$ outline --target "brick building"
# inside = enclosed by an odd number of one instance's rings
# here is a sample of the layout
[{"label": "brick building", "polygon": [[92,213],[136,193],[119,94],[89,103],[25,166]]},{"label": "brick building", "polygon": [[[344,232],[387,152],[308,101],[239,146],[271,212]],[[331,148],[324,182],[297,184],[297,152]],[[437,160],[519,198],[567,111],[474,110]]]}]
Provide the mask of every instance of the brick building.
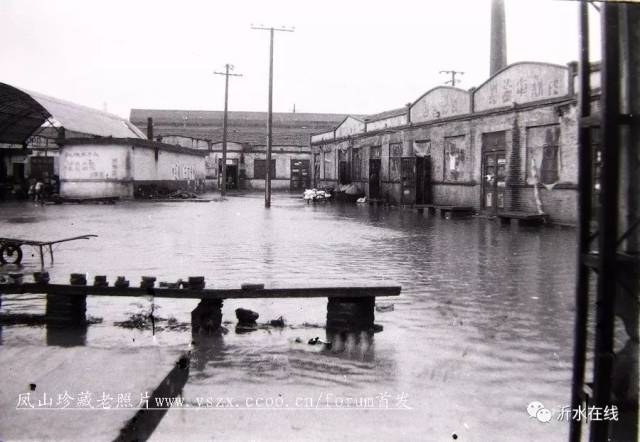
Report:
[{"label": "brick building", "polygon": [[[556,223],[574,224],[576,219],[576,198],[577,166],[576,143],[577,132],[574,84],[577,80],[574,64],[564,66],[535,62],[519,62],[505,67],[479,86],[468,91],[446,86],[434,87],[406,107],[363,118],[349,115],[335,129],[311,135],[313,181],[316,186],[335,186],[352,183],[371,199],[379,199],[395,205],[429,204],[470,206],[480,212],[491,214],[501,211],[545,212]],[[597,65],[594,69],[595,86],[597,79]]]}]

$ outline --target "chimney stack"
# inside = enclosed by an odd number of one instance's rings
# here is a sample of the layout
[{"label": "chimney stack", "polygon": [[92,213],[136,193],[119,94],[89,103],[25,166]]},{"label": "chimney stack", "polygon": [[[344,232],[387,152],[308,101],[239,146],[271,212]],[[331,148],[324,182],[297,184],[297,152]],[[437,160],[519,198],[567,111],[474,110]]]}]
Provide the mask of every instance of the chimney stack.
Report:
[{"label": "chimney stack", "polygon": [[147,139],[151,141],[153,141],[153,119],[150,117],[148,117],[147,124]]},{"label": "chimney stack", "polygon": [[492,0],[491,11],[491,34],[490,57],[490,76],[492,76],[507,65],[506,40],[506,28],[504,2],[503,0]]}]

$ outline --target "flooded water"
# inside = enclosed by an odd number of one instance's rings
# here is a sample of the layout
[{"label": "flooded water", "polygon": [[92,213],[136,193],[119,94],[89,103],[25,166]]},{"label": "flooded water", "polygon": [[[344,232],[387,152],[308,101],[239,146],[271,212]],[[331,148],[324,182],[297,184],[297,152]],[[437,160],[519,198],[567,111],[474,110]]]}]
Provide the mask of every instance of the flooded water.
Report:
[{"label": "flooded water", "polygon": [[[209,288],[238,287],[245,282],[263,283],[268,287],[376,284],[401,284],[401,297],[377,300],[380,305],[394,304],[393,311],[376,312],[376,320],[385,330],[372,336],[348,336],[344,341],[325,335],[326,299],[226,300],[222,311],[230,332],[222,337],[194,341],[190,375],[182,395],[191,407],[170,409],[154,433],[152,440],[203,439],[328,439],[335,440],[359,438],[461,441],[566,440],[568,425],[555,419],[545,424],[529,417],[525,407],[534,400],[555,411],[570,403],[575,253],[575,232],[571,230],[506,227],[482,218],[446,220],[397,209],[336,205],[310,205],[287,195],[275,195],[271,210],[264,209],[262,195],[231,196],[226,202],[196,203],[123,202],[113,206],[36,206],[29,204],[5,204],[0,207],[1,236],[46,239],[97,233],[98,238],[61,244],[55,250],[55,265],[45,264],[53,282],[67,282],[71,272],[108,275],[110,281],[123,274],[136,286],[143,275],[157,276],[160,282],[204,274]],[[87,314],[103,321],[90,325],[82,343],[87,346],[129,349],[136,346],[190,346],[191,334],[188,327],[171,329],[162,320],[153,331],[121,328],[113,324],[153,308],[158,317],[188,324],[195,300],[88,297]],[[45,326],[3,326],[2,345],[50,344]],[[259,323],[283,316],[287,325],[284,329],[267,328],[244,334],[235,333],[235,309],[242,306],[260,312]],[[27,295],[18,298],[3,297],[2,312],[44,313],[43,297]],[[230,399],[234,407],[204,409],[198,405],[220,398]],[[38,257],[26,254],[23,272],[39,270]],[[332,348],[306,343],[313,337],[334,341]],[[279,407],[258,407],[271,401]],[[367,401],[375,407],[357,407]],[[357,406],[345,407],[349,399]]]}]

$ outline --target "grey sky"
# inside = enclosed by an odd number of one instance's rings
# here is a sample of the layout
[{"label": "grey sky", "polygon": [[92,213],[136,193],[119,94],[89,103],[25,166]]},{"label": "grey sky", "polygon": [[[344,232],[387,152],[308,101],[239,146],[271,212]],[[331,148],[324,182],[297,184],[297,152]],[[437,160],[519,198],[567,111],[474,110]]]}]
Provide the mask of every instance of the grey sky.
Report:
[{"label": "grey sky", "polygon": [[[281,1],[113,1],[0,0],[0,67],[0,81],[97,108],[107,103],[109,111],[127,117],[130,108],[223,109],[224,78],[211,73],[230,61],[244,77],[231,79],[230,110],[266,110],[268,76],[268,32],[249,29],[251,24],[295,26],[295,33],[276,33],[275,56],[274,111],[290,111],[295,103],[297,112],[373,113],[401,106],[447,79],[437,71],[448,69],[465,71],[460,88],[476,86],[488,78],[490,0],[408,1]],[[577,2],[545,0],[506,0],[508,62],[531,60],[562,64],[577,59]],[[595,32],[597,13],[593,10]]]}]

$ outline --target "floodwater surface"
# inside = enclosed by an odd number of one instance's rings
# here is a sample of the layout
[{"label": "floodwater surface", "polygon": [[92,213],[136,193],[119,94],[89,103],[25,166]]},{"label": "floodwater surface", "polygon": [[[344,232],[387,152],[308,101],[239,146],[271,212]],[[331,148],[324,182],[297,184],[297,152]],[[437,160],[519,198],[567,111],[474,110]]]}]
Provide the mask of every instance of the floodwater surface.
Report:
[{"label": "floodwater surface", "polygon": [[[53,282],[68,283],[69,274],[107,275],[110,281],[123,274],[136,286],[143,275],[157,276],[159,282],[203,275],[209,288],[239,287],[243,282],[263,283],[268,287],[377,284],[401,284],[401,297],[376,300],[383,311],[376,312],[376,322],[385,328],[375,335],[327,336],[323,327],[326,317],[326,299],[226,300],[222,311],[229,333],[216,338],[192,338],[188,325],[195,300],[88,297],[87,314],[95,320],[80,344],[128,351],[137,346],[184,346],[192,351],[191,371],[182,395],[185,403],[168,411],[153,434],[151,440],[305,440],[386,439],[459,441],[566,440],[569,425],[557,419],[559,409],[570,403],[575,255],[575,231],[552,228],[503,227],[493,221],[479,218],[446,220],[406,210],[339,204],[306,205],[302,199],[276,194],[271,209],[264,209],[262,195],[232,196],[225,202],[193,203],[122,202],[115,205],[49,206],[11,203],[0,206],[1,236],[35,239],[55,239],[84,234],[98,234],[98,238],[61,244],[55,247],[55,264],[45,263]],[[41,326],[4,326],[0,335],[3,345],[48,344],[47,329]],[[241,306],[259,312],[259,324],[283,316],[285,328],[262,327],[252,333],[236,333],[234,310]],[[2,312],[42,314],[46,305],[41,295],[3,297]],[[152,310],[161,319],[154,330],[125,328],[113,324]],[[536,400],[555,413],[546,424],[528,415],[526,406]],[[25,252],[23,272],[39,271],[39,257]],[[332,341],[332,346],[307,344],[313,337]]]}]

